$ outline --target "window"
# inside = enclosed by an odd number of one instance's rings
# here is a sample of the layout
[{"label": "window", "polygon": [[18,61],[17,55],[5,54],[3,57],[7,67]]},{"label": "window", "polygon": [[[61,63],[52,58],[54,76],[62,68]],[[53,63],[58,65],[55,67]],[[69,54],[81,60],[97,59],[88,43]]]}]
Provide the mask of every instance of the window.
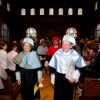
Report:
[{"label": "window", "polygon": [[9,30],[6,24],[3,23],[1,26],[1,32],[2,40],[5,41],[9,41]]},{"label": "window", "polygon": [[10,6],[8,2],[7,5],[7,11],[10,11]]},{"label": "window", "polygon": [[2,0],[0,0],[0,5],[2,5]]},{"label": "window", "polygon": [[100,38],[100,25],[99,23],[95,29],[95,40],[98,42]]},{"label": "window", "polygon": [[30,15],[35,15],[35,10],[36,9],[32,8],[30,10]]},{"label": "window", "polygon": [[68,10],[68,15],[73,15],[73,10],[74,9],[70,8]]},{"label": "window", "polygon": [[40,10],[40,15],[44,15],[44,9],[42,7]]},{"label": "window", "polygon": [[51,8],[49,10],[49,15],[54,15],[54,10],[55,9]]},{"label": "window", "polygon": [[26,15],[26,11],[23,7],[21,10],[21,15]]},{"label": "window", "polygon": [[77,38],[77,30],[75,28],[71,27],[66,30],[66,34],[70,34],[71,35],[75,38]]},{"label": "window", "polygon": [[98,6],[98,1],[97,3],[96,1],[94,10],[97,10]]},{"label": "window", "polygon": [[38,38],[37,37],[37,33],[35,29],[31,27],[27,29],[26,32],[26,37],[30,37],[34,39]]},{"label": "window", "polygon": [[58,11],[59,15],[63,15],[63,8],[59,8],[59,13]]},{"label": "window", "polygon": [[78,8],[78,15],[82,15],[82,8]]}]

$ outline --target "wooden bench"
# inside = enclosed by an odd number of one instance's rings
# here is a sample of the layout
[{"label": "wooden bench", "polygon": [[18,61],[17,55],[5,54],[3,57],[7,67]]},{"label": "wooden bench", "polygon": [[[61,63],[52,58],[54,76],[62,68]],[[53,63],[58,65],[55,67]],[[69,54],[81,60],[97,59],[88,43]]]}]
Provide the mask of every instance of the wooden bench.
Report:
[{"label": "wooden bench", "polygon": [[4,80],[2,79],[4,85],[4,89],[0,89],[0,100],[15,100],[17,96],[20,92],[20,87],[17,82],[17,80],[15,83],[11,83],[11,77],[8,77],[7,80]]},{"label": "wooden bench", "polygon": [[98,78],[85,78],[84,81],[82,88],[82,96],[79,97],[79,100],[100,100],[100,82]]}]

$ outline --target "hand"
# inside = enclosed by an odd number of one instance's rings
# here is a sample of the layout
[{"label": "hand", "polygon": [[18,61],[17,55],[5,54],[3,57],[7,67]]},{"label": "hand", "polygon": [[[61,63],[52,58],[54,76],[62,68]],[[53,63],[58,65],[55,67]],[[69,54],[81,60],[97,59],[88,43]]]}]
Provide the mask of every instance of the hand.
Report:
[{"label": "hand", "polygon": [[21,80],[17,80],[18,84],[21,85]]},{"label": "hand", "polygon": [[42,60],[45,60],[45,58],[42,58]]},{"label": "hand", "polygon": [[53,88],[55,85],[56,84],[52,84]]},{"label": "hand", "polygon": [[71,78],[69,81],[69,82],[73,83],[77,80],[75,78]]},{"label": "hand", "polygon": [[42,81],[44,80],[42,79],[38,79],[39,85],[39,87],[43,87]]},{"label": "hand", "polygon": [[90,61],[85,61],[87,65],[90,65]]},{"label": "hand", "polygon": [[38,79],[38,82],[41,83],[42,83],[43,79]]}]

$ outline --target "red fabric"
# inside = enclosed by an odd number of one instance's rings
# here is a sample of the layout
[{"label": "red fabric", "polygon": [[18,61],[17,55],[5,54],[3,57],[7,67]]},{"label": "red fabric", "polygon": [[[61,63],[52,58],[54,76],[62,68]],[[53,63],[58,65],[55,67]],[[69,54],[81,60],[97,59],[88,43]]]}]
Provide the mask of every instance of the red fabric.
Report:
[{"label": "red fabric", "polygon": [[57,36],[56,36],[52,39],[55,40],[59,41],[61,39]]},{"label": "red fabric", "polygon": [[62,47],[60,46],[62,45],[58,45],[58,48],[54,48],[54,46],[51,46],[46,52],[46,54],[50,56],[51,58],[55,52]]},{"label": "red fabric", "polygon": [[84,58],[88,61],[90,61],[92,55],[96,53],[95,52],[91,52],[93,53],[88,54],[86,58]]}]

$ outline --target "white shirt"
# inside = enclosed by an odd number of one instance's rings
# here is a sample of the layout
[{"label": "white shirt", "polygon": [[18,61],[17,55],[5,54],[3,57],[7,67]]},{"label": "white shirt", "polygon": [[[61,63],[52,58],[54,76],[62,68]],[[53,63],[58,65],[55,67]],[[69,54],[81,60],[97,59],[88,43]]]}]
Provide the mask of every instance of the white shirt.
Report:
[{"label": "white shirt", "polygon": [[7,69],[7,52],[5,50],[1,49],[0,50],[0,66],[5,69]]},{"label": "white shirt", "polygon": [[38,54],[45,55],[46,55],[46,52],[48,48],[46,47],[48,46],[44,46],[44,48],[41,44],[37,49]]},{"label": "white shirt", "polygon": [[8,66],[9,70],[11,70],[15,71],[16,69],[16,65],[13,61],[13,58],[17,55],[19,54],[15,51],[14,50],[10,51],[7,55],[8,61]]}]

